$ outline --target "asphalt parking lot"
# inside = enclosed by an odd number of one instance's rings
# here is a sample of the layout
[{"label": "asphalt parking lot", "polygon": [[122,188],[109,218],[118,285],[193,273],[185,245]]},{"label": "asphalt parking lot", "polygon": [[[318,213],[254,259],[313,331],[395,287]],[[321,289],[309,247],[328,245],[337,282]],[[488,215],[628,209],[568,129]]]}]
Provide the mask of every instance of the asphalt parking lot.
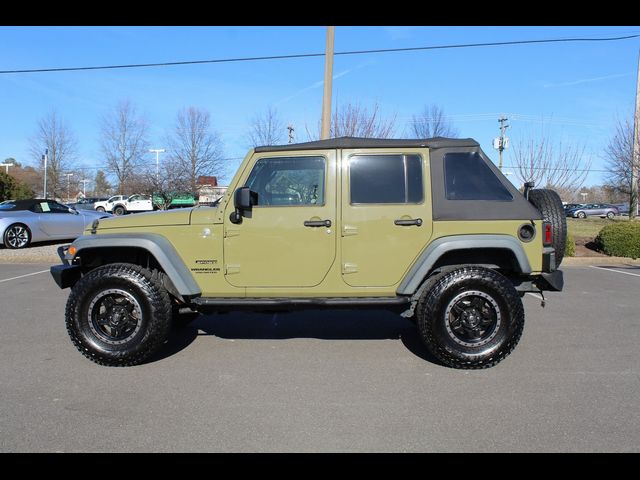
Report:
[{"label": "asphalt parking lot", "polygon": [[640,315],[640,267],[627,265],[565,267],[565,292],[548,295],[545,309],[534,295],[524,296],[527,318],[523,338],[511,356],[491,370],[459,371],[440,366],[425,352],[411,323],[389,312],[305,312],[274,314],[238,313],[202,316],[188,328],[175,331],[162,352],[148,364],[127,368],[103,368],[85,359],[70,343],[64,325],[64,308],[68,292],[59,290],[47,272],[50,264],[0,264],[0,452],[59,452],[288,451],[553,452],[636,452],[640,450]]}]

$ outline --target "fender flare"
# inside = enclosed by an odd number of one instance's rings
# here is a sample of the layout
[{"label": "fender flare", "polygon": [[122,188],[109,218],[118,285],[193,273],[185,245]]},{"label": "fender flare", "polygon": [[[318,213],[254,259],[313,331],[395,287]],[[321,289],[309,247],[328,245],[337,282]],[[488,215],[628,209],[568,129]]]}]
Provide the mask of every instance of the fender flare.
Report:
[{"label": "fender flare", "polygon": [[145,250],[151,254],[162,268],[180,295],[186,298],[193,298],[201,295],[201,291],[188,268],[184,263],[171,243],[162,235],[151,233],[123,234],[112,234],[87,235],[77,238],[72,245],[76,247],[76,256],[81,256],[83,250],[92,249],[105,249],[129,247]]},{"label": "fender flare", "polygon": [[532,269],[522,246],[517,239],[509,235],[491,235],[461,235],[441,237],[435,240],[428,246],[414,263],[397,289],[398,295],[413,295],[436,263],[445,253],[456,250],[480,248],[488,249],[506,249],[513,253],[519,266],[521,273],[530,274]]}]

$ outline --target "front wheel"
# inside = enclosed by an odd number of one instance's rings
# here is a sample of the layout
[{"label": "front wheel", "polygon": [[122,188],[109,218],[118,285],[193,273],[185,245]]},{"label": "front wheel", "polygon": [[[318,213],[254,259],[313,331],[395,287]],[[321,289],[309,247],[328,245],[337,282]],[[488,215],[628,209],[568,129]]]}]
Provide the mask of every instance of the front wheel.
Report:
[{"label": "front wheel", "polygon": [[424,292],[417,305],[417,323],[421,338],[431,353],[447,366],[462,369],[479,369],[494,366],[511,353],[519,341],[524,327],[524,311],[520,296],[508,279],[494,270],[476,266],[458,267],[445,274],[429,289]]},{"label": "front wheel", "polygon": [[608,213],[607,211],[606,217],[611,220],[613,220],[615,216],[615,214],[613,212],[609,211]]},{"label": "front wheel", "polygon": [[578,212],[577,217],[581,219],[585,219],[587,215],[586,214],[585,212]]},{"label": "front wheel", "polygon": [[142,363],[158,350],[165,341],[170,331],[172,309],[169,295],[163,286],[159,272],[151,271],[136,265],[121,263],[98,267],[81,278],[72,289],[66,306],[66,322],[67,330],[73,343],[83,355],[98,364],[112,366],[128,366]]},{"label": "front wheel", "polygon": [[106,211],[104,207],[100,206],[98,206],[97,208],[96,206],[96,211],[97,211],[102,213]]}]

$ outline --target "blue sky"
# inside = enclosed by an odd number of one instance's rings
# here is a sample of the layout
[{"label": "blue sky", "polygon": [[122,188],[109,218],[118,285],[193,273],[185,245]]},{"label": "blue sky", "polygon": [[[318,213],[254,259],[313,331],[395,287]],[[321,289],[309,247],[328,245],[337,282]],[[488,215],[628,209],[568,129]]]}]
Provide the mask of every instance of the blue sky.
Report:
[{"label": "blue sky", "polygon": [[[377,102],[383,114],[396,117],[396,137],[406,137],[408,123],[427,103],[441,106],[462,137],[474,137],[497,163],[497,153],[492,147],[492,139],[499,134],[497,118],[503,113],[510,117],[508,136],[513,140],[543,130],[556,139],[585,146],[585,154],[592,156],[594,171],[606,168],[601,153],[615,127],[616,118],[628,118],[633,114],[636,76],[640,39],[610,42],[565,43],[335,56],[333,102],[357,102],[366,106]],[[12,156],[25,165],[36,161],[29,156],[29,141],[39,119],[55,108],[78,138],[80,159],[91,178],[102,162],[99,146],[101,117],[113,109],[119,100],[130,99],[149,121],[153,147],[162,148],[164,134],[172,127],[178,109],[192,105],[210,110],[214,126],[221,136],[229,163],[227,181],[248,149],[246,134],[251,118],[274,105],[285,122],[295,125],[298,141],[306,141],[305,127],[316,130],[321,112],[324,57],[311,58],[134,69],[0,75],[0,161]],[[292,27],[103,27],[0,27],[0,70],[176,61],[324,52],[327,28],[320,26]],[[532,27],[417,27],[337,26],[335,33],[335,52],[345,51],[572,37],[599,38],[640,32],[640,26]],[[588,186],[601,182],[603,172],[593,171],[587,179]],[[503,163],[510,165],[510,153],[507,149]],[[149,153],[149,163],[155,162],[155,156]]]}]

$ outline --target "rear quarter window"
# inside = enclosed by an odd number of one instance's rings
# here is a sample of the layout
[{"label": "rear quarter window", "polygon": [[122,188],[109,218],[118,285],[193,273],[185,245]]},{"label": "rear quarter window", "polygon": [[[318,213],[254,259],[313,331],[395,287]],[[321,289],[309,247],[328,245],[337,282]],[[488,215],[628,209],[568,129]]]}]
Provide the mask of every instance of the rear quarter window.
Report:
[{"label": "rear quarter window", "polygon": [[500,180],[486,164],[477,152],[466,152],[464,153],[448,153],[444,155],[445,196],[449,200],[481,200],[512,201],[513,197]]}]

